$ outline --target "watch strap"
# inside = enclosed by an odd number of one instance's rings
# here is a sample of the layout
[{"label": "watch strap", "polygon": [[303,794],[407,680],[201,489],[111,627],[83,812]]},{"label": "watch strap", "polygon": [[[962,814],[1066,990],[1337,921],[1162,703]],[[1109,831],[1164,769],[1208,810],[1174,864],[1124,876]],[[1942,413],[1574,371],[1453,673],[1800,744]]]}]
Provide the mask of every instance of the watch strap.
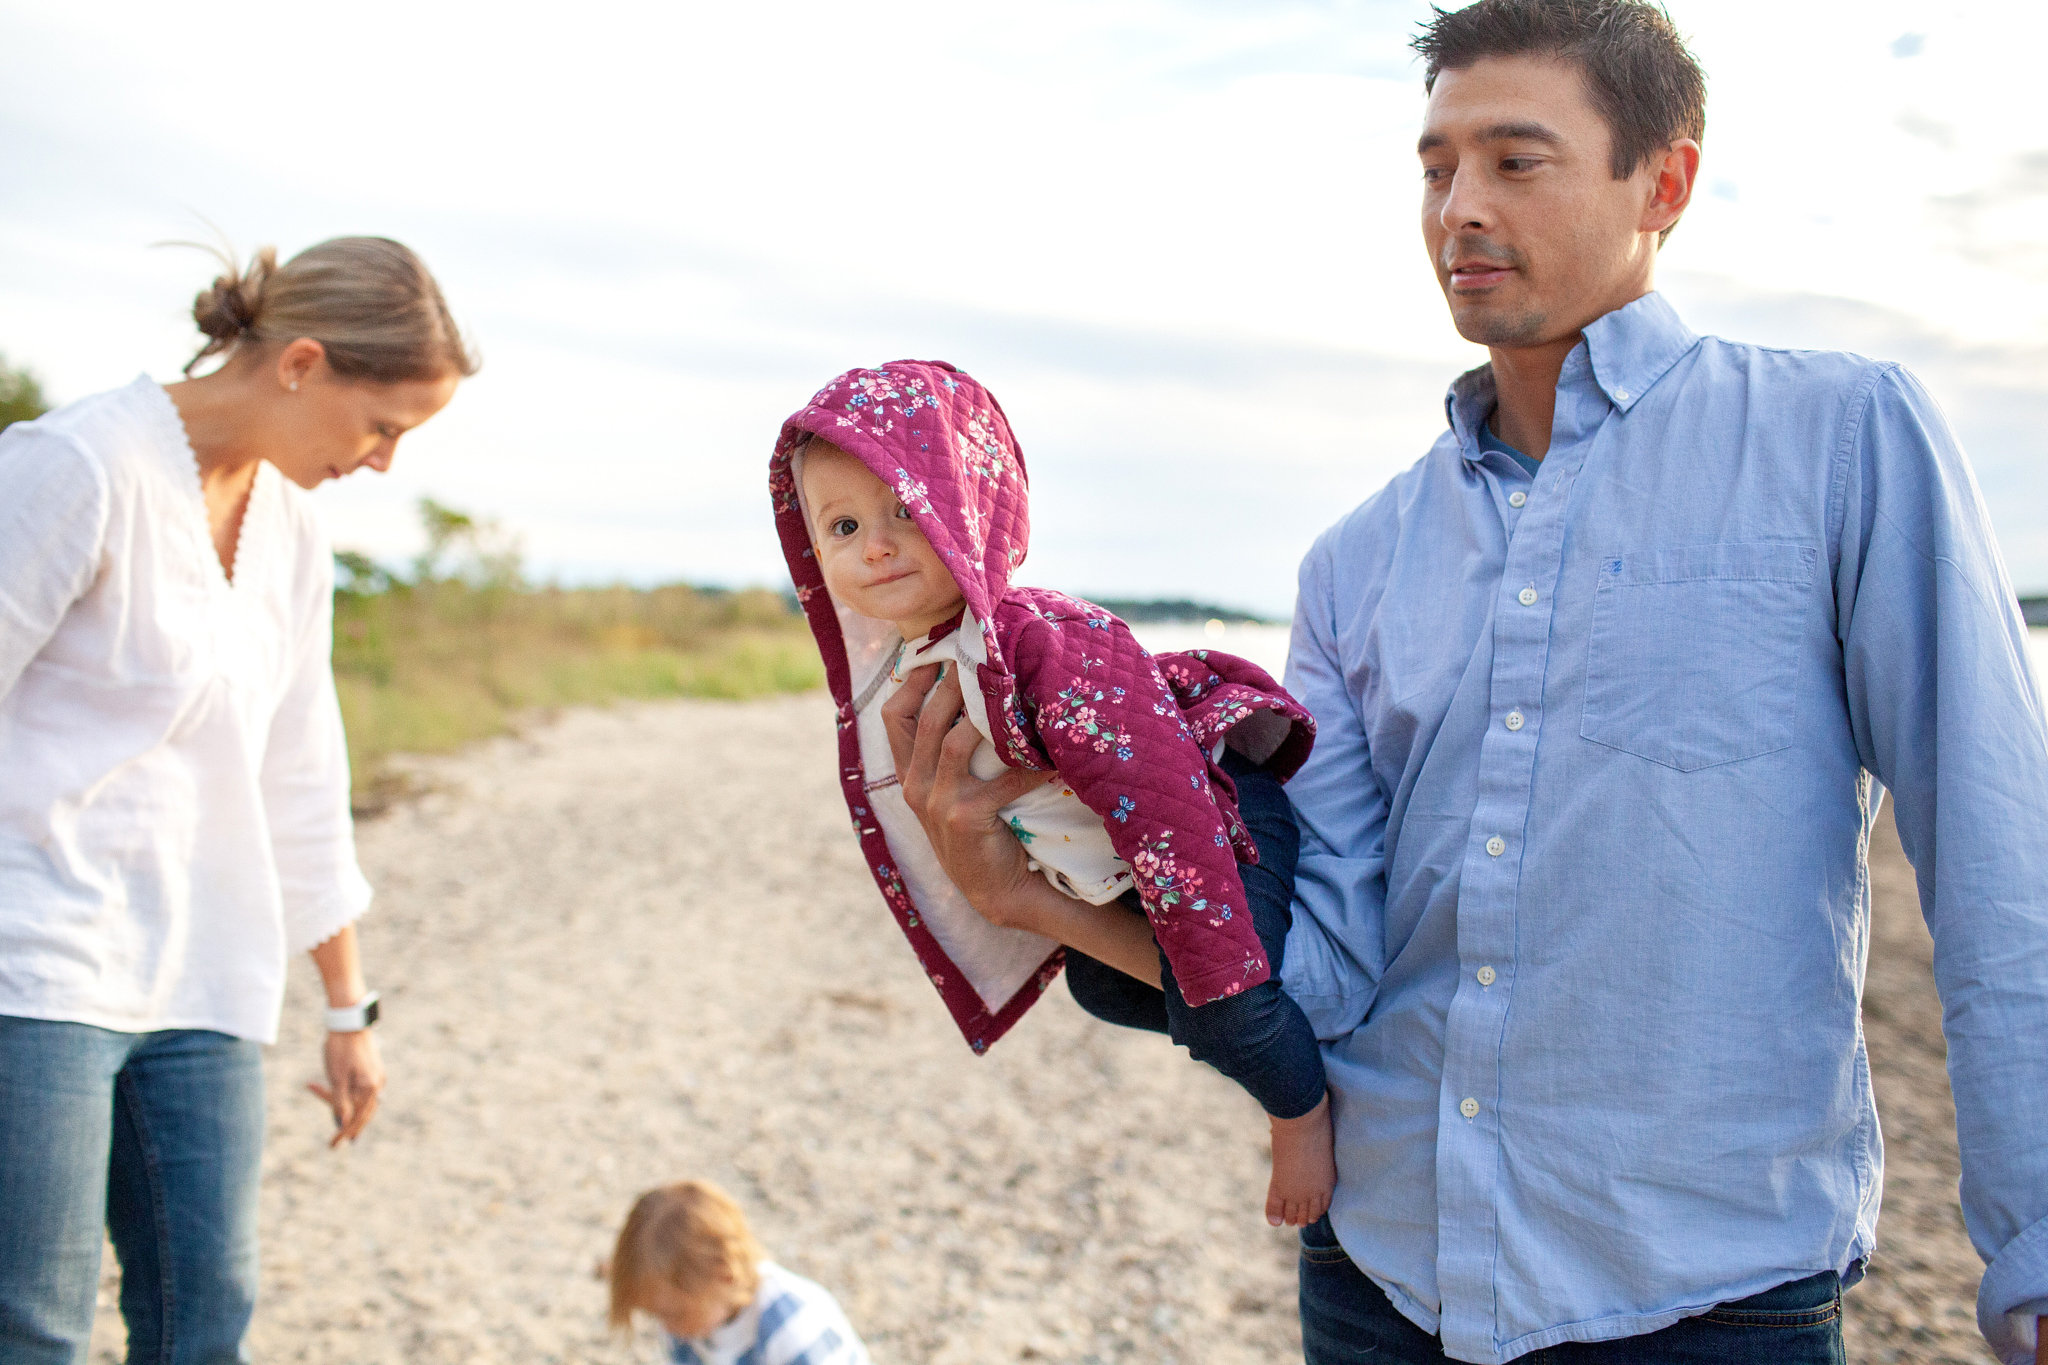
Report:
[{"label": "watch strap", "polygon": [[328,1008],[325,1012],[327,1031],[332,1032],[355,1032],[364,1030],[376,1023],[380,1015],[380,993],[371,991],[353,1005],[339,1008]]}]

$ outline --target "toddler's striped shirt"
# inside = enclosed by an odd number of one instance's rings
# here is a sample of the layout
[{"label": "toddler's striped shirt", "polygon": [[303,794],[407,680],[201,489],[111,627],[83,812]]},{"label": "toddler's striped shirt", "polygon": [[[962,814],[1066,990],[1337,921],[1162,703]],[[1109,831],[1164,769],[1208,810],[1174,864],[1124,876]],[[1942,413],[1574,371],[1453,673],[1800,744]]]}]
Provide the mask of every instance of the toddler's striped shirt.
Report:
[{"label": "toddler's striped shirt", "polygon": [[867,1351],[832,1295],[824,1287],[766,1260],[759,1267],[761,1282],[753,1301],[733,1319],[705,1337],[688,1340],[671,1339],[670,1358],[677,1365],[873,1365]]}]

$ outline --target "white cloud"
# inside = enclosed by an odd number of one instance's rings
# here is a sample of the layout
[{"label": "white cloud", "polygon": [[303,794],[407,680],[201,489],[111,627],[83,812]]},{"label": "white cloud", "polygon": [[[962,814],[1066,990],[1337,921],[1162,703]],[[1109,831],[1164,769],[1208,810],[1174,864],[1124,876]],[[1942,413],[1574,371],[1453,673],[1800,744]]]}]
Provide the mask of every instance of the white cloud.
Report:
[{"label": "white cloud", "polygon": [[[1478,355],[1451,331],[1417,241],[1412,141],[1422,98],[1404,43],[1426,4],[1057,0],[1022,8],[910,2],[497,7],[374,0],[348,8],[217,5],[203,24],[162,5],[8,5],[10,80],[0,87],[0,136],[13,160],[0,203],[0,349],[34,364],[63,396],[176,369],[191,349],[182,311],[206,273],[200,257],[146,248],[210,215],[242,241],[296,247],[338,232],[377,231],[409,241],[432,263],[488,360],[447,413],[408,441],[395,474],[326,495],[342,536],[390,556],[411,549],[410,500],[424,491],[516,526],[540,569],[580,577],[771,579],[779,572],[760,475],[777,421],[836,370],[900,355],[943,355],[987,379],[1013,416],[1035,473],[1033,578],[1099,594],[1189,594],[1284,611],[1298,553],[1324,523],[1416,457],[1440,427],[1442,385]],[[2028,61],[2048,26],[2029,6],[1677,1],[1712,77],[1707,186],[1666,257],[1697,324],[1899,353],[1925,368],[1976,451],[2018,579],[2048,584],[2048,535],[2035,529],[2048,316],[2048,231],[2032,199]]]}]

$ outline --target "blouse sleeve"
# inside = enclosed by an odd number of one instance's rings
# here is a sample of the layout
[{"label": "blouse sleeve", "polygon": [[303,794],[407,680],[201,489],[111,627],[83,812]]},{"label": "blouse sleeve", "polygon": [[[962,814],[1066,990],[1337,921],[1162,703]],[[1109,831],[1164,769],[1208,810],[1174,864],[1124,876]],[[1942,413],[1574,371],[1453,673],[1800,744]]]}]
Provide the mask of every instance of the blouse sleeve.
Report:
[{"label": "blouse sleeve", "polygon": [[56,632],[71,607],[90,590],[98,574],[109,521],[111,494],[101,467],[71,440],[19,423],[0,434],[0,698],[8,694],[29,664]]},{"label": "blouse sleeve", "polygon": [[303,570],[304,588],[298,602],[296,654],[271,725],[260,778],[284,907],[287,947],[294,953],[315,948],[358,919],[371,900],[371,889],[358,866],[353,838],[347,749],[332,670],[333,567],[324,537],[314,537],[314,562]]}]

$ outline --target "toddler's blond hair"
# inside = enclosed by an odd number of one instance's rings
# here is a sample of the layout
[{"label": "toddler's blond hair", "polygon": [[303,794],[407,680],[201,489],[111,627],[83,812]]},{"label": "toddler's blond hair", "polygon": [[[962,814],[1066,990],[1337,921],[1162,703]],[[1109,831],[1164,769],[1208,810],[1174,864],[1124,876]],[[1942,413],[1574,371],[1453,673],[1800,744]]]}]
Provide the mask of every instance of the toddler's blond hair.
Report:
[{"label": "toddler's blond hair", "polygon": [[653,1280],[663,1281],[686,1293],[698,1293],[725,1283],[750,1298],[759,1287],[759,1265],[766,1253],[752,1235],[741,1207],[724,1191],[708,1181],[688,1180],[650,1190],[639,1197],[619,1234],[609,1268],[610,1324],[617,1330],[630,1326],[632,1311],[642,1303],[641,1287]]}]

